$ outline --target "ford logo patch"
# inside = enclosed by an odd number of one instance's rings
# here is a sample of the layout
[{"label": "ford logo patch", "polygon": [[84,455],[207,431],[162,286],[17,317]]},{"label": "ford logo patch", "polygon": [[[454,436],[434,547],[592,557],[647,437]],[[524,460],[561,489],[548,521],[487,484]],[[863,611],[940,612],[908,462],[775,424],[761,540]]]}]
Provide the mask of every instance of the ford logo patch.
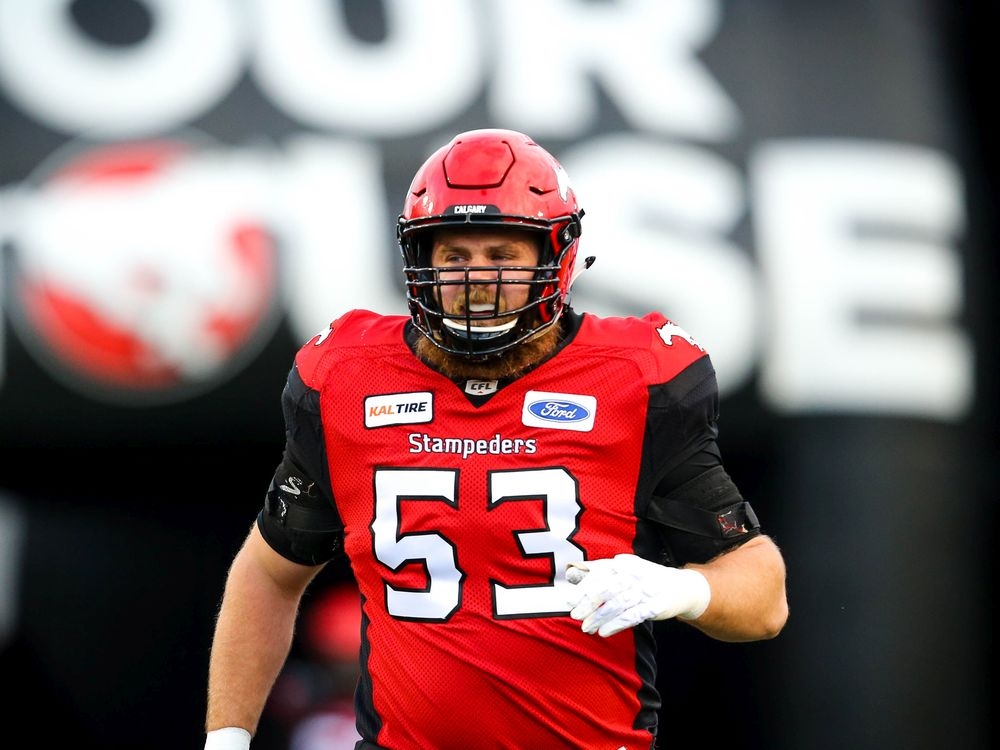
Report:
[{"label": "ford logo patch", "polygon": [[545,421],[561,423],[572,423],[586,420],[590,415],[589,410],[582,405],[566,400],[541,400],[530,403],[527,407],[528,411],[536,417]]}]

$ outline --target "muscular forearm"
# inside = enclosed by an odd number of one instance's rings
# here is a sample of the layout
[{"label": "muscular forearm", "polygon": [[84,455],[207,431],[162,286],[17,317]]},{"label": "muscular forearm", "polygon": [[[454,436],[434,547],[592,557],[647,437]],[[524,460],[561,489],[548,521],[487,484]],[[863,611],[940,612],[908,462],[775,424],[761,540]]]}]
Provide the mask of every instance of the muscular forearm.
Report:
[{"label": "muscular forearm", "polygon": [[740,547],[718,557],[706,564],[686,566],[702,573],[709,582],[712,594],[708,608],[698,619],[685,621],[714,638],[725,641],[750,641],[772,638],[778,634],[787,620],[788,610],[785,588],[785,567],[781,554],[770,538],[762,536],[750,540]]},{"label": "muscular forearm", "polygon": [[242,727],[254,734],[269,693],[289,653],[301,593],[316,572],[304,567],[292,577],[276,575],[261,562],[263,542],[255,530],[234,561],[229,574],[213,640],[209,670],[208,701],[206,727],[208,731],[222,727]]}]

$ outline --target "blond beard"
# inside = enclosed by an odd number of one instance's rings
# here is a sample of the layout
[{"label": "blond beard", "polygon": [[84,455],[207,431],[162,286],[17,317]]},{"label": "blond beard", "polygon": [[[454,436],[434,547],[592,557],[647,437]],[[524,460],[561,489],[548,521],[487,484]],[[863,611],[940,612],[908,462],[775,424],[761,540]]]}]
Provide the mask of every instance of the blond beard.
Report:
[{"label": "blond beard", "polygon": [[415,349],[416,355],[433,369],[452,379],[472,378],[486,380],[498,380],[517,376],[552,353],[558,345],[561,338],[561,327],[558,322],[536,336],[502,353],[483,360],[477,360],[450,353],[440,349],[423,335],[418,338]]}]

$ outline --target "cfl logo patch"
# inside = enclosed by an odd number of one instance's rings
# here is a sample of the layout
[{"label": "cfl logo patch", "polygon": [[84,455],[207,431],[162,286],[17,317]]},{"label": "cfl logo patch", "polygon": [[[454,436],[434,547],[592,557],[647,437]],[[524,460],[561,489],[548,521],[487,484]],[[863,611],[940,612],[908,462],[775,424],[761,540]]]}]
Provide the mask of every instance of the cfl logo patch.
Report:
[{"label": "cfl logo patch", "polygon": [[492,380],[488,381],[482,380],[467,380],[464,387],[464,391],[470,395],[488,395],[494,393],[498,390],[498,380]]}]

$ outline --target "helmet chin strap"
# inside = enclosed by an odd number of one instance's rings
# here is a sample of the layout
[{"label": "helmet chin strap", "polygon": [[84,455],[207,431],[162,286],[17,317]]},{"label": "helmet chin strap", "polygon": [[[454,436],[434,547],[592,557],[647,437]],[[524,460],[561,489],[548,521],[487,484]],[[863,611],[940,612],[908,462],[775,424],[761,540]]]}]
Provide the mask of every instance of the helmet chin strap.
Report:
[{"label": "helmet chin strap", "polygon": [[596,260],[596,256],[588,256],[584,261],[583,265],[575,270],[568,285],[571,289],[572,286],[582,273],[591,267]]}]

